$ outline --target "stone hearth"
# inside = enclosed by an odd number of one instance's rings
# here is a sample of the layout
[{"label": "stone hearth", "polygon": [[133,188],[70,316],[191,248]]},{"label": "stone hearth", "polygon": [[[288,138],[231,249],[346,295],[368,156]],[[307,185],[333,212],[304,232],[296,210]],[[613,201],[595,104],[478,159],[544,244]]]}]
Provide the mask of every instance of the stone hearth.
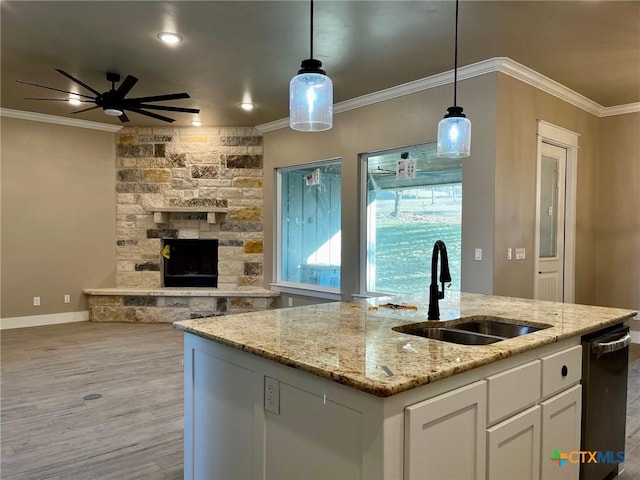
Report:
[{"label": "stone hearth", "polygon": [[250,287],[231,290],[199,288],[199,289],[177,287],[157,288],[126,288],[85,289],[84,293],[89,296],[89,308],[90,320],[95,321],[137,322],[144,323],[171,323],[175,321],[278,308],[279,304],[279,294],[262,288]]}]

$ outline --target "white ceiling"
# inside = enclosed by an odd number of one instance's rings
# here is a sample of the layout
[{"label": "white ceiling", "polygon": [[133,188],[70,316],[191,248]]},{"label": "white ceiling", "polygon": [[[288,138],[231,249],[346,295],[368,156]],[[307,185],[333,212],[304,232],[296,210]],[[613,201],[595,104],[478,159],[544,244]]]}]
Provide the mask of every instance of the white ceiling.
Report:
[{"label": "white ceiling", "polygon": [[[103,1],[1,1],[1,106],[7,108],[117,124],[119,119],[106,116],[99,110],[74,115],[69,112],[79,109],[62,102],[23,100],[27,97],[65,98],[64,94],[16,83],[20,80],[88,94],[53,69],[60,68],[100,91],[109,90],[106,71],[135,76],[140,80],[128,97],[188,92],[192,98],[163,103],[167,105],[200,108],[203,124],[211,126],[257,125],[288,117],[288,84],[303,59],[309,58],[309,1]],[[464,1],[460,3],[459,66],[494,57],[510,57],[605,107],[640,102],[640,1]],[[322,61],[334,84],[335,103],[449,70],[453,67],[453,34],[455,1],[379,1],[315,0],[314,56]],[[157,40],[158,32],[170,30],[180,33],[185,41],[172,49]],[[165,123],[132,113],[128,125],[166,125]],[[189,125],[193,114],[170,114],[176,125]],[[245,97],[257,104],[253,112],[242,111],[238,105]]]}]

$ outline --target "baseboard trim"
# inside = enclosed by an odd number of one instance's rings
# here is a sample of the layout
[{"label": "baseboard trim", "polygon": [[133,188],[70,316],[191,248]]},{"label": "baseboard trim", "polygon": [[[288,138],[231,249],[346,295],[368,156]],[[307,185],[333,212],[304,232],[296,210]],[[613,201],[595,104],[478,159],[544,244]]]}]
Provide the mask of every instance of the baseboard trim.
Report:
[{"label": "baseboard trim", "polygon": [[71,312],[51,314],[19,317],[4,318],[0,318],[0,330],[29,327],[49,325],[87,321],[89,320],[89,311],[78,311],[76,312]]},{"label": "baseboard trim", "polygon": [[636,344],[640,344],[640,331],[636,331],[632,330],[630,331],[631,339],[632,343]]}]

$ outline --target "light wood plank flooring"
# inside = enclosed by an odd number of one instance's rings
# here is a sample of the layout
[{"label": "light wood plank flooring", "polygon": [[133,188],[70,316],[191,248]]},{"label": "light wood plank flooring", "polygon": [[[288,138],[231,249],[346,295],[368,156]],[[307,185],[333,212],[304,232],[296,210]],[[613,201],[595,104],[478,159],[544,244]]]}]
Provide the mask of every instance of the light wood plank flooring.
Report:
[{"label": "light wood plank flooring", "polygon": [[[183,475],[183,391],[182,334],[168,325],[129,324],[81,322],[70,324],[1,331],[1,371],[0,478],[16,480],[181,479]],[[628,392],[626,464],[620,480],[636,480],[640,478],[640,345],[632,345]],[[102,395],[93,401],[89,395]]]},{"label": "light wood plank flooring", "polygon": [[[154,325],[80,322],[69,324],[8,330],[1,331],[1,454],[0,475],[1,479],[55,479],[64,480],[87,479],[181,479],[183,475],[183,399],[182,334],[168,325]],[[92,401],[90,395],[101,397]]]}]

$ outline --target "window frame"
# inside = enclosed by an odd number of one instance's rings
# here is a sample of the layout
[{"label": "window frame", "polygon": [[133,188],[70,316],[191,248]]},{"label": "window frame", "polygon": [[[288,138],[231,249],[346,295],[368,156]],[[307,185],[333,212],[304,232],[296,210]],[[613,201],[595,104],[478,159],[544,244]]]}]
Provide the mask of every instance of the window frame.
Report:
[{"label": "window frame", "polygon": [[363,298],[396,295],[396,293],[392,293],[369,291],[367,288],[367,274],[368,264],[367,260],[368,252],[367,246],[369,225],[367,208],[368,206],[368,183],[369,179],[368,164],[370,158],[383,155],[391,155],[426,147],[430,145],[435,145],[436,141],[429,141],[421,143],[368,152],[359,154],[359,206],[358,210],[359,220],[359,251],[360,249],[358,274],[359,278],[358,284],[359,294],[354,294],[354,298]]},{"label": "window frame", "polygon": [[[340,166],[340,182],[342,187],[342,169],[343,161],[342,157],[334,157],[326,159],[282,167],[278,167],[274,169],[276,190],[275,215],[273,270],[273,280],[270,284],[271,289],[275,291],[296,295],[334,300],[342,300],[342,277],[339,288],[284,281],[282,279],[282,236],[283,216],[282,193],[282,175],[289,171],[321,167],[328,164],[334,164],[338,163]],[[342,194],[341,192],[340,207],[340,226],[342,231]],[[342,267],[342,254],[340,261]]]}]

